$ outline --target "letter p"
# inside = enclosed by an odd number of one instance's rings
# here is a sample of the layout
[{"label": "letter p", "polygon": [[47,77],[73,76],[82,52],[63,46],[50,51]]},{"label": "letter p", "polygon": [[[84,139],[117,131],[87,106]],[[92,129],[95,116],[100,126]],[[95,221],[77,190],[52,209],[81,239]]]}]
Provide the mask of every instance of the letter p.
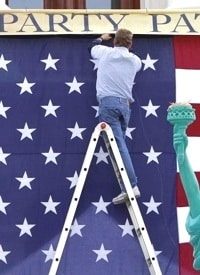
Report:
[{"label": "letter p", "polygon": [[0,14],[0,32],[6,32],[5,27],[6,24],[12,24],[17,22],[18,21],[18,17],[15,15],[10,13],[6,13],[4,14]]},{"label": "letter p", "polygon": [[168,24],[171,20],[170,16],[169,16],[165,14],[149,14],[152,16],[152,20],[153,28],[152,32],[161,32],[158,30],[158,26],[160,25],[163,25]]}]

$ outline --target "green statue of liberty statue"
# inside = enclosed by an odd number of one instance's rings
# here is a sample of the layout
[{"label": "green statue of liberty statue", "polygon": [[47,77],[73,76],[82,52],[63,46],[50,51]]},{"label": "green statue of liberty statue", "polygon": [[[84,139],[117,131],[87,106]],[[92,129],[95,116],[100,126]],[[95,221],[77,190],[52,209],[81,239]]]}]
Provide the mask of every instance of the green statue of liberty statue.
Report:
[{"label": "green statue of liberty statue", "polygon": [[186,132],[188,125],[192,123],[196,119],[195,115],[195,111],[189,103],[184,104],[174,103],[168,109],[167,119],[170,123],[174,125],[173,130],[173,143],[174,147],[177,157],[181,181],[187,198],[189,207],[189,213],[187,217],[186,224],[185,223],[186,229],[190,236],[190,243],[193,248],[193,253],[194,259],[193,266],[195,270],[200,270],[200,194],[199,185],[195,174],[193,171],[188,159],[187,153],[186,151],[188,143],[188,138]]}]

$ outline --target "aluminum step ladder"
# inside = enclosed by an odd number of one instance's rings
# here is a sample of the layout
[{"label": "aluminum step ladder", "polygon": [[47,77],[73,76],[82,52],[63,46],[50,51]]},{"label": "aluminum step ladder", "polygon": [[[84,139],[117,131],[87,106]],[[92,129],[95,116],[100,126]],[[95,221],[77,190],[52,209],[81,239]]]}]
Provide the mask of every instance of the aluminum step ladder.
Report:
[{"label": "aluminum step ladder", "polygon": [[140,244],[142,250],[150,273],[152,275],[162,275],[162,274],[155,252],[147,231],[139,208],[135,197],[126,171],[124,167],[122,159],[116,142],[111,128],[109,125],[104,122],[97,124],[94,130],[91,137],[84,160],[74,192],[65,220],[60,237],[58,243],[54,258],[52,264],[50,268],[49,275],[58,275],[57,272],[62,256],[70,231],[71,227],[75,214],[81,195],[85,182],[88,171],[94,154],[97,143],[101,134],[102,134],[105,142],[106,147],[110,156],[113,167],[117,178],[119,183],[123,181],[126,190],[128,195],[128,199],[126,203],[127,208]]}]

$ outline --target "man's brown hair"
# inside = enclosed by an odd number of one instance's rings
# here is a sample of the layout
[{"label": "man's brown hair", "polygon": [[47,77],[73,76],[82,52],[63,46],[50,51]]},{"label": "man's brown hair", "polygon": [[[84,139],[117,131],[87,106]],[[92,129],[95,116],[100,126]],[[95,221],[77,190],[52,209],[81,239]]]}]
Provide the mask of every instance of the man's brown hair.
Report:
[{"label": "man's brown hair", "polygon": [[123,46],[128,48],[131,47],[132,43],[132,39],[133,35],[132,32],[126,29],[120,29],[116,32],[114,40],[114,45],[117,46]]}]

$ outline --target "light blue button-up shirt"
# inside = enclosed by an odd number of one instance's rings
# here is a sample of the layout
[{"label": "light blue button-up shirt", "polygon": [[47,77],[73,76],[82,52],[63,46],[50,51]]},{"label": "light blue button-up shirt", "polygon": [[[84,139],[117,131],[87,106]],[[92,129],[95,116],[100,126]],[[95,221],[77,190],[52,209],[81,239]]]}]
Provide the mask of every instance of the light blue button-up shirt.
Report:
[{"label": "light blue button-up shirt", "polygon": [[91,54],[92,58],[99,60],[98,64],[97,79],[96,83],[97,97],[98,101],[101,98],[108,96],[112,96],[125,98],[132,102],[133,102],[132,91],[133,86],[135,77],[137,72],[141,69],[142,64],[140,58],[134,54],[130,52],[126,47],[116,46],[114,48],[101,45],[94,45],[91,50]]}]

